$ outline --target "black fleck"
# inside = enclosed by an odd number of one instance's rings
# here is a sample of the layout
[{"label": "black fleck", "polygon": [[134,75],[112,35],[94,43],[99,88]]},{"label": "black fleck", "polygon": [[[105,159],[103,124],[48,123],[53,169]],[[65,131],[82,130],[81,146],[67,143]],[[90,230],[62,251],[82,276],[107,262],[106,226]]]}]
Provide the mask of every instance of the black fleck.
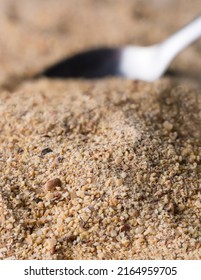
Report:
[{"label": "black fleck", "polygon": [[47,154],[48,153],[53,152],[53,150],[49,148],[46,148],[41,151],[41,156],[43,156]]},{"label": "black fleck", "polygon": [[20,147],[18,147],[17,152],[18,154],[19,152],[19,154],[24,152],[24,150]]}]

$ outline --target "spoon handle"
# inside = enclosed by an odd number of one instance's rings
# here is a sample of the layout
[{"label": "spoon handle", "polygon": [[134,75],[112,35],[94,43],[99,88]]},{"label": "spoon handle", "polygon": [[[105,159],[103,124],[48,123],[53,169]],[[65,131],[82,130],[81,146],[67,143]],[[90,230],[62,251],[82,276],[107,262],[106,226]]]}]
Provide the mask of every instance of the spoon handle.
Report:
[{"label": "spoon handle", "polygon": [[161,45],[166,49],[169,54],[169,58],[172,59],[180,52],[184,49],[189,45],[196,41],[197,39],[201,37],[201,16],[199,16],[191,22],[182,28],[167,39],[164,41],[163,41]]}]

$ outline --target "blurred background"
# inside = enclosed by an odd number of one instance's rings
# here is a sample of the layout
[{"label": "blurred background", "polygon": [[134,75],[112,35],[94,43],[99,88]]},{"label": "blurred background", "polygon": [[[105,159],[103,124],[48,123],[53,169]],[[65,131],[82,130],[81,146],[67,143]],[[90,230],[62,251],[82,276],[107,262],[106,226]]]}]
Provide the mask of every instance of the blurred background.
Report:
[{"label": "blurred background", "polygon": [[[201,13],[201,0],[188,1],[184,0],[76,0],[0,0],[0,85],[8,77],[22,74],[23,73],[36,73],[60,59],[86,49],[99,46],[116,46],[128,44],[143,45],[150,45],[161,41],[197,16]],[[171,65],[171,69],[199,78],[201,67],[201,40],[200,40],[183,52]]]}]

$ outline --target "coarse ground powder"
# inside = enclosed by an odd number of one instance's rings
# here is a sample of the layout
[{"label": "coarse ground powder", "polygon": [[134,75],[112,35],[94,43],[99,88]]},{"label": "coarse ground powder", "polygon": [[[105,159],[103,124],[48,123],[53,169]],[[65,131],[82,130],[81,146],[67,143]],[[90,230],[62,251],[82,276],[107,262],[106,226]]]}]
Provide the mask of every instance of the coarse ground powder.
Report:
[{"label": "coarse ground powder", "polygon": [[132,44],[145,46],[160,42],[197,15],[200,9],[200,0],[189,1],[183,0],[153,0],[151,6],[148,0],[75,0],[71,1],[55,0],[44,1],[38,0],[0,0],[0,7],[0,165],[0,259],[201,259],[201,111],[200,74],[201,64],[200,55],[201,45],[199,41],[187,49],[173,61],[167,76],[152,84],[124,80],[120,78],[111,78],[99,80],[54,80],[43,79],[22,81],[62,58],[89,48],[100,46],[118,46]]},{"label": "coarse ground powder", "polygon": [[148,84],[118,79],[109,79],[101,81],[84,81],[52,82],[43,79],[39,81],[26,83],[14,93],[1,92],[0,117],[1,132],[0,137],[1,203],[0,219],[1,231],[0,238],[1,242],[0,257],[16,259],[201,259],[200,221],[201,214],[201,138],[200,134],[201,108],[201,96],[198,89],[172,84],[170,80],[164,79],[152,85]]}]

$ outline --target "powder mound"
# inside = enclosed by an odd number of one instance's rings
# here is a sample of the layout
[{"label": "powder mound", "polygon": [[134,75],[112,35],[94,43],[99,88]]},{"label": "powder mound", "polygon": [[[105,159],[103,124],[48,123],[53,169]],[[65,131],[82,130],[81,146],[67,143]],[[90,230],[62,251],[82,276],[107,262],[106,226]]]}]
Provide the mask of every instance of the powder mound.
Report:
[{"label": "powder mound", "polygon": [[[187,86],[175,85],[169,80],[162,80],[152,85],[117,79],[110,79],[102,81],[70,81],[66,82],[41,80],[37,82],[24,84],[14,93],[2,92],[0,107],[0,214],[0,259],[187,259],[201,259],[200,214],[201,202],[200,192],[201,180],[201,99],[200,90]],[[40,153],[48,147],[48,152]]]}]

